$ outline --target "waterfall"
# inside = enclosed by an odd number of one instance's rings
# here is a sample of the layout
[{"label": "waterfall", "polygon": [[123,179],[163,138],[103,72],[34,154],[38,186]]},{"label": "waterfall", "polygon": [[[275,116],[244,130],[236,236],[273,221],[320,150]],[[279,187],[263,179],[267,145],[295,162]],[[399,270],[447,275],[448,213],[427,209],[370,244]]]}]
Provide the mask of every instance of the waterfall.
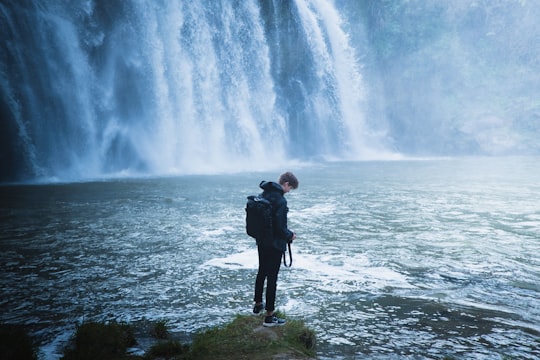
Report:
[{"label": "waterfall", "polygon": [[299,21],[313,60],[314,79],[320,79],[319,83],[308,97],[315,108],[314,118],[321,122],[318,128],[326,128],[325,133],[331,133],[338,130],[340,144],[334,144],[335,138],[325,138],[326,142],[330,142],[329,153],[361,157],[370,153],[368,130],[364,127],[365,105],[365,99],[363,81],[354,50],[350,45],[348,35],[343,31],[341,16],[331,2],[326,0],[296,0],[299,13]]},{"label": "waterfall", "polygon": [[519,1],[460,1],[448,3],[419,0],[397,0],[393,2],[344,0],[203,0],[197,1],[132,0],[113,2],[90,0],[6,0],[0,3],[0,167],[0,181],[77,180],[115,176],[208,173],[282,168],[302,161],[384,159],[402,156],[513,155],[539,155],[540,76],[538,71],[540,52],[539,2]]},{"label": "waterfall", "polygon": [[[10,149],[18,149],[18,158],[12,157],[13,168],[11,176],[26,179],[39,178],[80,179],[121,174],[144,174],[205,173],[266,168],[284,163],[287,159],[336,158],[360,158],[369,152],[364,124],[362,78],[354,52],[340,24],[340,15],[330,0],[298,0],[293,2],[221,1],[131,1],[111,4],[93,1],[72,2],[67,7],[62,0],[37,1],[26,0],[18,3],[11,2],[0,6],[3,34],[7,35],[1,66],[2,115],[14,124],[8,140]],[[288,32],[280,27],[288,23]]]}]

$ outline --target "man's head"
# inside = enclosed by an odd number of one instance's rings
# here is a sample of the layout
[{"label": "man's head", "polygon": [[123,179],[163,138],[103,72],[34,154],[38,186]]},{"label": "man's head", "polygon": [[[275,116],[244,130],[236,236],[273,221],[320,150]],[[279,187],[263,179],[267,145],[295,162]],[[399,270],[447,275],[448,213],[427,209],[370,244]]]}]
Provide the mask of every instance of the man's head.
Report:
[{"label": "man's head", "polygon": [[284,172],[279,178],[279,183],[282,187],[285,193],[286,193],[293,189],[297,189],[299,185],[298,179],[296,177],[292,172]]}]

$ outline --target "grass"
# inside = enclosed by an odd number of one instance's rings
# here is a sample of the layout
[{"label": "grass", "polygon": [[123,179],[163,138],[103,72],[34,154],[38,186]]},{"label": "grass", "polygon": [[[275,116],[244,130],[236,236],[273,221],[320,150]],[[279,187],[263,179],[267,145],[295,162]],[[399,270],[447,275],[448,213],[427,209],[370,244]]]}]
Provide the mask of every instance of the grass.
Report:
[{"label": "grass", "polygon": [[169,340],[162,342],[160,342],[152,346],[147,352],[144,357],[145,360],[162,359],[189,359],[189,354],[190,348],[188,345],[184,345],[177,341],[173,340]]},{"label": "grass", "polygon": [[154,326],[152,331],[152,335],[157,339],[167,339],[169,335],[168,332],[167,325],[167,321],[165,320],[161,320],[157,322],[156,322]]},{"label": "grass", "polygon": [[313,331],[305,327],[303,322],[299,320],[288,320],[285,326],[272,328],[271,330],[261,327],[261,318],[250,316],[237,316],[232,322],[221,328],[214,328],[198,334],[194,340],[190,351],[194,359],[214,359],[218,360],[239,359],[246,359],[255,360],[266,359],[279,354],[288,354],[290,358],[306,358],[314,356],[315,340],[315,335]]},{"label": "grass", "polygon": [[133,330],[130,325],[113,322],[106,324],[94,322],[88,322],[78,326],[72,344],[68,345],[64,352],[63,360],[80,360],[109,359],[113,360],[120,359],[131,359],[137,357],[132,357],[127,354],[127,348],[136,344]]},{"label": "grass", "polygon": [[5,360],[37,360],[37,352],[32,340],[23,327],[18,325],[4,324],[0,324],[0,357]]},{"label": "grass", "polygon": [[[155,343],[149,348],[143,356],[129,354],[128,349],[136,344],[135,331],[130,324],[112,322],[108,323],[90,322],[79,324],[69,344],[64,349],[63,360],[136,360],[204,360],[208,359],[217,360],[259,360],[272,358],[305,360],[315,356],[315,333],[300,320],[288,320],[285,326],[266,328],[262,326],[262,317],[238,315],[233,321],[221,327],[214,327],[196,334],[191,345],[183,344],[171,338],[168,331],[166,321],[159,321],[146,331],[155,339]],[[0,355],[3,360],[37,360],[36,350],[24,328],[16,325],[0,325]]]}]

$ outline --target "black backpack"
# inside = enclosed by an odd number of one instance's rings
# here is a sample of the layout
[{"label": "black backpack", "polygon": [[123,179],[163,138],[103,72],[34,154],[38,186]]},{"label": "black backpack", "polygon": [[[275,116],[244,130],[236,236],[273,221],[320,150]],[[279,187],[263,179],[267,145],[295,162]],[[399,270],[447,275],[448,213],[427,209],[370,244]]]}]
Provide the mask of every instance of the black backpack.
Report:
[{"label": "black backpack", "polygon": [[272,247],[273,235],[272,208],[271,202],[261,195],[256,196],[252,195],[247,197],[246,210],[246,231],[248,235],[256,239],[262,245],[268,247]]},{"label": "black backpack", "polygon": [[[248,235],[256,239],[258,244],[267,247],[272,247],[273,237],[273,225],[272,206],[270,201],[262,196],[263,195],[252,195],[247,197],[246,209],[246,231]],[[286,262],[285,253],[283,255],[283,262],[285,266],[290,267],[292,264],[292,253],[290,243],[288,243],[290,262],[288,266]]]}]

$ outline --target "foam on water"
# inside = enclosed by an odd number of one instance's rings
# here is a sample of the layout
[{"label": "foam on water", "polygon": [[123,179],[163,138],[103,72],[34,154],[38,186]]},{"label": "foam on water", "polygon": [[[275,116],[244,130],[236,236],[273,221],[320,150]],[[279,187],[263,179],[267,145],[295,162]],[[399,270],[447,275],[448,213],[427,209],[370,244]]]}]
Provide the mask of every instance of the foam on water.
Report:
[{"label": "foam on water", "polygon": [[[293,245],[293,267],[280,269],[277,306],[290,317],[302,319],[317,332],[320,358],[382,357],[396,351],[411,356],[438,358],[448,355],[487,358],[494,353],[521,358],[539,357],[534,341],[538,338],[540,250],[537,233],[540,210],[535,196],[540,173],[520,170],[537,160],[495,159],[507,168],[495,177],[483,167],[486,161],[467,160],[396,163],[334,163],[299,169],[301,188],[288,195],[290,226],[299,234]],[[0,321],[26,324],[38,338],[47,359],[54,359],[50,349],[62,345],[80,321],[139,321],[167,320],[171,330],[188,338],[201,329],[226,323],[237,314],[250,313],[257,263],[256,243],[244,233],[245,196],[257,191],[261,178],[268,179],[268,174],[244,174],[203,177],[192,177],[2,188],[0,236],[0,292]]]},{"label": "foam on water", "polygon": [[208,261],[203,264],[202,267],[214,266],[230,270],[245,269],[256,269],[258,266],[258,257],[256,249],[250,249],[241,251],[223,258],[215,258]]},{"label": "foam on water", "polygon": [[[290,271],[294,272],[295,284],[309,283],[322,291],[339,293],[357,291],[359,287],[368,288],[372,291],[381,291],[387,288],[415,288],[408,281],[407,277],[389,268],[372,265],[366,256],[359,254],[350,256],[318,255],[296,252],[293,245],[293,260],[294,264]],[[214,266],[230,270],[247,269],[256,269],[258,265],[258,257],[256,249],[249,249],[221,258],[214,258],[204,263],[201,267]]]}]

